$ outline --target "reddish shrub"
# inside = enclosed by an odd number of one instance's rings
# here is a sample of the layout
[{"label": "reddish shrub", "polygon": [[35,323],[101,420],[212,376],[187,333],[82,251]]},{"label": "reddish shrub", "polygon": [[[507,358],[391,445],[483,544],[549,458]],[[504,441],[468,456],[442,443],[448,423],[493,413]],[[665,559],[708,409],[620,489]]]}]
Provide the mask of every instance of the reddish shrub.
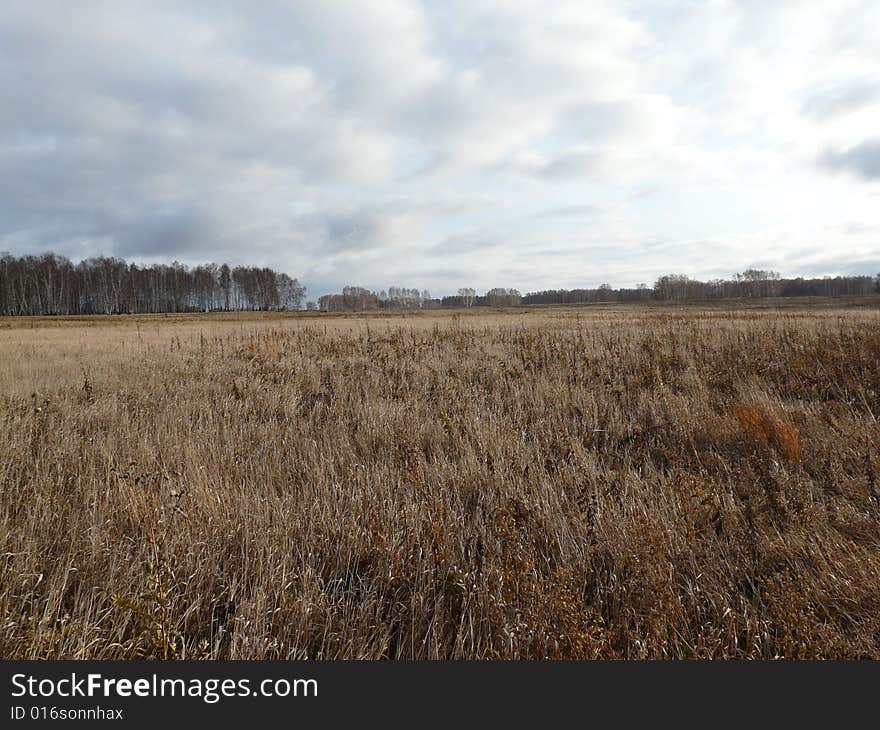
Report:
[{"label": "reddish shrub", "polygon": [[737,420],[744,437],[751,441],[768,444],[789,460],[796,461],[800,459],[800,437],[798,429],[794,426],[786,423],[767,411],[758,407],[744,404],[734,404],[731,408],[731,412]]}]

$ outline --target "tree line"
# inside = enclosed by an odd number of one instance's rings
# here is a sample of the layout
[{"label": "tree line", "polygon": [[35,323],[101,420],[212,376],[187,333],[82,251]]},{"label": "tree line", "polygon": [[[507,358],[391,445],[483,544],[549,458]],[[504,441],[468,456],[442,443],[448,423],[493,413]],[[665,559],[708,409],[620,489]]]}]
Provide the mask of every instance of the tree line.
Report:
[{"label": "tree line", "polygon": [[[363,311],[388,309],[496,307],[541,304],[574,304],[612,302],[679,301],[747,298],[824,296],[828,297],[865,295],[880,291],[880,276],[845,276],[814,278],[784,278],[776,271],[750,269],[729,278],[702,281],[680,274],[661,275],[652,286],[642,283],[633,288],[613,288],[607,283],[594,288],[561,289],[530,292],[523,295],[516,289],[494,287],[481,296],[472,288],[459,288],[457,294],[434,299],[425,291],[420,297],[418,289],[394,288],[378,293],[359,286],[346,286],[340,294],[327,294],[308,307],[325,311]],[[393,292],[410,292],[411,296],[395,296]]]},{"label": "tree line", "polygon": [[[190,267],[180,263],[139,265],[114,257],[89,258],[77,264],[55,253],[19,257],[0,253],[0,315],[161,313],[257,310],[292,310],[301,308],[306,290],[297,279],[271,269],[211,263]],[[880,292],[880,276],[845,276],[814,278],[782,278],[778,272],[750,269],[726,279],[702,281],[679,274],[662,275],[651,287],[643,283],[634,288],[613,288],[605,283],[596,288],[560,289],[525,293],[512,288],[495,287],[480,295],[472,287],[459,288],[457,294],[434,299],[428,290],[396,286],[377,292],[358,286],[345,286],[340,294],[327,294],[307,303],[306,308],[325,311],[349,311],[516,306],[523,304],[571,304],[604,302],[675,301],[741,298],[824,296],[852,296]]]},{"label": "tree line", "polygon": [[75,264],[65,257],[50,253],[37,256],[15,257],[5,252],[0,257],[0,315],[57,315],[194,312],[256,310],[262,311],[300,309],[306,290],[296,279],[268,268],[247,267],[213,263],[190,267],[175,261],[171,264],[136,265],[119,258],[107,257],[90,258]]},{"label": "tree line", "polygon": [[561,289],[527,293],[521,301],[525,304],[566,304],[600,302],[622,302],[656,300],[669,301],[703,300],[739,298],[792,297],[822,296],[828,297],[866,295],[880,291],[880,273],[875,277],[861,275],[814,278],[782,278],[779,272],[751,269],[727,279],[700,281],[681,274],[665,275],[657,279],[652,288],[643,283],[634,288],[615,289],[607,284],[591,289]]}]

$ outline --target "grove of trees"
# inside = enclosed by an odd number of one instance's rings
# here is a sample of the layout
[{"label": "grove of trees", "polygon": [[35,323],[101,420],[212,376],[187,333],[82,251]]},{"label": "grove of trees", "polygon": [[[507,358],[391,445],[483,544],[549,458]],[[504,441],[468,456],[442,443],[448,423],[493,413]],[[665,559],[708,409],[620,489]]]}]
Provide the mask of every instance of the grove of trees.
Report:
[{"label": "grove of trees", "polygon": [[386,291],[377,293],[363,287],[355,286],[345,286],[340,294],[327,294],[318,299],[318,308],[323,311],[361,311],[395,309],[416,309],[485,306],[518,306],[522,301],[522,296],[518,290],[505,288],[493,288],[482,296],[477,296],[474,288],[461,288],[457,296],[449,296],[437,299],[431,297],[430,292],[398,287],[391,287]]},{"label": "grove of trees", "polygon": [[521,294],[517,289],[497,287],[490,290],[480,297],[474,288],[463,288],[458,290],[458,295],[444,297],[441,301],[441,306],[446,307],[518,306],[524,302]]},{"label": "grove of trees", "polygon": [[441,306],[440,300],[432,299],[429,290],[392,286],[387,291],[375,292],[360,286],[345,286],[340,294],[329,294],[319,297],[317,307],[322,311],[364,311],[384,309],[416,309],[435,308]]},{"label": "grove of trees", "polygon": [[142,266],[112,257],[91,258],[76,264],[64,257],[49,253],[38,256],[15,257],[9,254],[0,254],[0,315],[42,315],[197,312],[240,310],[289,310],[300,308],[306,290],[296,279],[268,268],[246,267],[230,267],[226,264],[206,264],[191,268],[177,262]]},{"label": "grove of trees", "polygon": [[862,295],[880,291],[880,273],[876,277],[864,276],[845,276],[814,278],[782,278],[778,272],[750,269],[727,279],[700,281],[681,274],[665,275],[657,279],[652,289],[643,283],[634,289],[614,289],[605,284],[595,289],[551,290],[529,293],[523,297],[523,304],[560,304],[573,303],[658,300],[668,301],[703,300],[737,298],[823,296],[828,297]]}]

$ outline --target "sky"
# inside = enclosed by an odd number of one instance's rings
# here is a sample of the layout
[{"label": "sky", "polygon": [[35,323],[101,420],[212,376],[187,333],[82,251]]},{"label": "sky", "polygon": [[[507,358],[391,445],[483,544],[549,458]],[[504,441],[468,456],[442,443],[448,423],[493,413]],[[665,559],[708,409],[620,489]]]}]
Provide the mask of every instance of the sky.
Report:
[{"label": "sky", "polygon": [[661,0],[621,2],[598,0],[286,0],[186,2],[106,0],[4,0],[0,21],[0,250],[21,255],[51,250],[75,260],[105,254],[143,262],[209,262],[270,266],[301,279],[312,297],[351,284],[378,290],[394,285],[428,289],[436,296],[465,288],[515,287],[521,290],[636,285],[673,272],[701,278],[726,277],[753,266],[806,276],[880,272],[880,4],[875,0]]}]

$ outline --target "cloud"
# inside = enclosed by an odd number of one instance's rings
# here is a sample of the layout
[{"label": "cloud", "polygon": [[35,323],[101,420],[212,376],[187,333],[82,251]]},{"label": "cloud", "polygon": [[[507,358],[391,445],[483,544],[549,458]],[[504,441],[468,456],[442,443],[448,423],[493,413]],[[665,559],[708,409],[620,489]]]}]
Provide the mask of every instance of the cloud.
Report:
[{"label": "cloud", "polygon": [[578,149],[568,150],[549,159],[540,153],[536,152],[530,152],[519,154],[499,167],[502,170],[506,169],[547,181],[560,180],[569,180],[601,174],[604,165],[608,164],[607,158],[600,149]]},{"label": "cloud", "polygon": [[296,230],[307,233],[312,242],[315,254],[324,255],[343,253],[360,253],[379,249],[383,250],[403,245],[409,240],[412,217],[404,210],[394,213],[386,210],[361,208],[335,211],[322,211],[295,218],[291,221],[291,227]]},{"label": "cloud", "polygon": [[543,219],[564,218],[591,217],[602,211],[600,207],[592,204],[578,204],[545,209],[533,214],[533,218]]},{"label": "cloud", "polygon": [[827,151],[822,158],[823,164],[833,170],[840,170],[853,173],[867,180],[880,180],[880,138],[866,140],[844,151]]},{"label": "cloud", "polygon": [[355,281],[382,287],[391,282],[454,292],[459,275],[475,286],[574,286],[592,279],[628,285],[690,262],[693,273],[720,271],[760,257],[770,240],[792,249],[794,237],[835,247],[840,262],[873,260],[876,238],[847,235],[843,225],[880,226],[872,184],[880,175],[876,122],[880,82],[865,71],[880,65],[880,9],[868,0],[761,3],[620,2],[461,0],[303,0],[299,2],[188,4],[159,0],[118,3],[8,0],[0,17],[0,248],[23,253],[51,249],[75,258],[103,253],[152,260],[215,260],[276,266],[306,280],[314,294]]},{"label": "cloud", "polygon": [[804,114],[819,121],[826,121],[880,102],[880,80],[855,80],[847,83],[837,84],[813,93],[803,102],[802,109]]},{"label": "cloud", "polygon": [[483,252],[487,250],[509,245],[510,241],[508,238],[490,233],[478,231],[467,231],[450,236],[436,244],[432,249],[433,253],[443,256],[473,254]]}]

